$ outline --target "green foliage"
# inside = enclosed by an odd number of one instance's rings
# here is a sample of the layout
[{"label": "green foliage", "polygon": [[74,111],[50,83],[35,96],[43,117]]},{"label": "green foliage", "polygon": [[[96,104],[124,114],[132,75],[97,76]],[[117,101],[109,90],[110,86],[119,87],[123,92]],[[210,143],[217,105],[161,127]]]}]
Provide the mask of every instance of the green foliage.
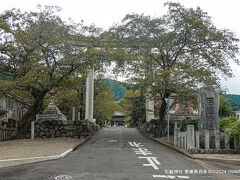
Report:
[{"label": "green foliage", "polygon": [[140,124],[145,122],[145,104],[144,99],[142,95],[140,90],[128,89],[127,89],[123,98],[119,101],[120,107],[119,111],[123,112],[125,114],[131,118],[127,120],[129,122],[137,124]]},{"label": "green foliage", "polygon": [[95,117],[98,124],[102,124],[106,121],[104,120],[111,120],[112,117],[114,113],[117,109],[118,107],[118,103],[113,99],[114,95],[107,83],[108,82],[102,81],[101,80],[101,85],[96,86],[94,92],[95,90],[94,105],[94,117]]},{"label": "green foliage", "polygon": [[229,128],[231,129],[229,131],[231,136],[235,138],[240,138],[240,121],[236,121],[232,123],[231,123]]},{"label": "green foliage", "polygon": [[226,117],[222,118],[219,120],[220,130],[222,132],[227,128],[231,128],[231,124],[232,124],[237,121],[237,118],[235,117]]},{"label": "green foliage", "polygon": [[[141,86],[143,91],[154,96],[156,101],[162,101],[159,111],[160,118],[159,123],[165,121],[165,116],[167,108],[164,98],[168,98],[173,93],[177,95],[176,101],[184,102],[187,104],[196,104],[196,94],[199,84],[204,85],[218,85],[219,76],[219,72],[226,76],[232,76],[228,60],[232,59],[239,64],[236,54],[240,51],[238,44],[239,40],[231,31],[224,29],[217,29],[206,12],[202,11],[199,7],[195,9],[191,8],[184,8],[180,3],[165,3],[168,8],[168,13],[161,17],[153,17],[136,14],[132,14],[126,15],[121,24],[114,27],[109,32],[113,41],[117,47],[127,54],[131,54],[125,62],[121,66],[128,71],[127,76],[131,77],[132,82]],[[146,90],[150,88],[150,93]],[[166,128],[162,126],[162,131]]]},{"label": "green foliage", "polygon": [[219,117],[224,117],[235,116],[235,112],[233,110],[231,106],[231,103],[228,98],[224,97],[225,96],[220,95],[220,99],[219,110]]},{"label": "green foliage", "polygon": [[108,55],[106,48],[102,45],[97,48],[94,47],[101,39],[102,30],[94,26],[87,27],[82,24],[77,24],[70,22],[65,22],[55,13],[61,10],[57,7],[46,6],[43,9],[39,6],[39,12],[22,12],[19,10],[13,9],[0,14],[0,37],[1,41],[0,52],[0,72],[10,73],[11,79],[0,80],[0,87],[1,91],[10,92],[14,94],[23,95],[27,100],[33,104],[27,113],[22,117],[18,123],[18,130],[26,132],[35,115],[39,112],[42,106],[44,98],[52,91],[57,88],[63,86],[63,82],[72,75],[84,77],[87,73],[87,70],[93,68],[97,72],[101,71],[103,67],[109,65],[109,61],[106,60]]},{"label": "green foliage", "polygon": [[198,130],[198,119],[188,119],[184,122],[186,122],[186,126],[189,125],[194,125],[194,129],[197,130]]}]

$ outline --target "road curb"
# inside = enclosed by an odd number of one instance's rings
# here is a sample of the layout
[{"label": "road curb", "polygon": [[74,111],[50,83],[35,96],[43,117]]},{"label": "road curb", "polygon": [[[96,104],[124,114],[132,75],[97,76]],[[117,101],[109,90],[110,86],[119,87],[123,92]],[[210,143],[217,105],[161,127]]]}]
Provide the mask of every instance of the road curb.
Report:
[{"label": "road curb", "polygon": [[70,149],[59,155],[51,156],[36,157],[30,158],[24,158],[14,159],[0,160],[0,168],[2,168],[14,166],[18,165],[34,163],[39,162],[51,160],[54,160],[63,158],[76,149],[80,146],[84,144],[89,140],[96,134],[101,130],[99,129],[93,134],[89,136],[77,145],[74,147]]},{"label": "road curb", "polygon": [[235,159],[229,160],[231,159],[214,158],[198,157],[196,157],[179,148],[175,147],[171,145],[158,140],[152,137],[147,134],[142,130],[139,128],[137,128],[139,131],[147,137],[154,141],[159,143],[172,149],[192,159],[204,160],[208,161],[212,161],[225,163],[236,164],[240,164],[240,160]]},{"label": "road curb", "polygon": [[98,129],[98,130],[91,135],[89,136],[85,139],[83,140],[85,141],[83,141],[74,147],[73,150],[75,150],[79,147],[83,145],[94,136],[99,132],[101,128]]}]

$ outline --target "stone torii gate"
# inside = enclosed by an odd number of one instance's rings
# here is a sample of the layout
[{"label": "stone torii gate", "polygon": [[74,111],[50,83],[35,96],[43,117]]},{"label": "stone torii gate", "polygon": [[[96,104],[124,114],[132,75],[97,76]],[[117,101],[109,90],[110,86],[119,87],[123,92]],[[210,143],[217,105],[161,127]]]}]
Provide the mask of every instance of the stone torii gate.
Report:
[{"label": "stone torii gate", "polygon": [[[92,122],[93,122],[93,114],[94,96],[94,71],[95,70],[91,69],[88,74],[87,76],[86,83],[86,96],[85,113],[85,119],[87,119]],[[148,95],[146,98],[146,122],[150,122],[151,119],[154,119],[154,102]],[[149,92],[149,89],[148,90]]]},{"label": "stone torii gate", "polygon": [[94,95],[94,71],[95,70],[91,69],[88,74],[87,76],[86,83],[86,96],[85,113],[85,119],[87,119],[92,122],[93,122],[93,111]]},{"label": "stone torii gate", "polygon": [[[94,96],[94,71],[95,70],[91,69],[88,74],[86,82],[86,96],[85,113],[85,119],[87,119],[92,122],[93,122],[93,108],[94,100],[93,102]],[[154,103],[153,99],[152,99],[147,96],[146,97],[146,122],[150,122],[151,119],[154,119]],[[86,43],[79,43],[78,46],[82,47],[86,47]],[[109,42],[106,40],[101,40],[102,44],[103,43]],[[99,47],[99,45],[95,45],[92,47]],[[116,44],[115,47],[118,47]],[[81,41],[81,36],[80,39]],[[147,48],[149,48],[148,46]],[[154,46],[153,48],[155,48]],[[80,115],[79,116],[80,118]]]}]

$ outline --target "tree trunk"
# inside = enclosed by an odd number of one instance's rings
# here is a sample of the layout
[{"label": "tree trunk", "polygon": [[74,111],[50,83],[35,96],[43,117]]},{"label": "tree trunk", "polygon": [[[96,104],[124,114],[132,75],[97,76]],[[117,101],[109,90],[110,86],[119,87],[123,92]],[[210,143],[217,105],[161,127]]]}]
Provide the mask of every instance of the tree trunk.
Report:
[{"label": "tree trunk", "polygon": [[165,121],[165,116],[167,108],[167,104],[166,103],[165,98],[168,98],[169,97],[169,93],[167,91],[164,95],[163,99],[162,97],[162,102],[161,106],[159,110],[159,119],[157,121],[157,136],[161,137],[165,135],[166,134],[165,131],[167,124],[166,119]]},{"label": "tree trunk", "polygon": [[27,138],[27,135],[31,127],[31,120],[32,122],[35,118],[36,114],[38,114],[42,106],[44,97],[45,97],[46,93],[45,93],[36,99],[32,107],[22,116],[18,122],[17,129],[17,134],[15,138],[19,139],[26,138]]}]

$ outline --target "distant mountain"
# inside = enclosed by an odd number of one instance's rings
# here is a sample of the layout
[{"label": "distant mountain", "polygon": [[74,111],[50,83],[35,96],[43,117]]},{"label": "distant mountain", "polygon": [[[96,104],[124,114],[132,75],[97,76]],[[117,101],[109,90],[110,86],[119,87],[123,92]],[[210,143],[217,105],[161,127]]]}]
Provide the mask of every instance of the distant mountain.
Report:
[{"label": "distant mountain", "polygon": [[[124,97],[125,91],[127,86],[126,83],[125,83],[118,81],[110,79],[108,81],[110,85],[111,90],[114,92],[114,100],[117,101]],[[239,111],[240,109],[240,95],[230,94],[225,94],[222,96],[229,98],[229,100],[231,103],[231,105],[234,111]]]},{"label": "distant mountain", "polygon": [[229,102],[230,101],[233,108],[233,110],[237,111],[240,110],[240,95],[229,94],[226,94],[222,96],[225,97],[229,98]]},{"label": "distant mountain", "polygon": [[124,85],[125,83],[110,79],[107,81],[109,81],[110,87],[114,94],[114,100],[116,101],[120,100],[124,96],[126,88]]}]

